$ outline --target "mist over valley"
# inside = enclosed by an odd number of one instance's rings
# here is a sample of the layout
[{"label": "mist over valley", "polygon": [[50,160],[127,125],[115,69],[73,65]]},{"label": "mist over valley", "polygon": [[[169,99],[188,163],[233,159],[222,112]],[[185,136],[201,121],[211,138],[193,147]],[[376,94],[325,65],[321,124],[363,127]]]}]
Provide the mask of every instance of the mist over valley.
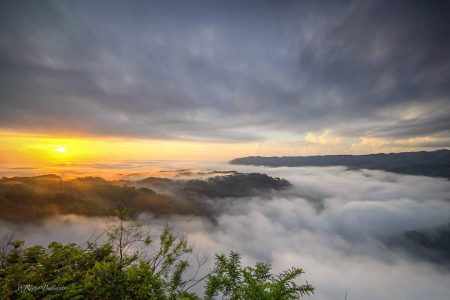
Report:
[{"label": "mist over valley", "polygon": [[[272,263],[275,269],[280,271],[291,265],[301,265],[306,271],[306,279],[319,287],[312,299],[336,299],[347,292],[353,298],[377,299],[394,296],[399,299],[422,299],[425,293],[436,299],[445,299],[450,290],[445,283],[450,277],[450,260],[448,255],[450,231],[450,184],[447,179],[396,174],[378,170],[350,169],[342,166],[330,167],[262,167],[220,164],[191,163],[185,169],[169,168],[171,177],[143,177],[132,180],[106,180],[99,177],[82,177],[64,180],[56,175],[2,178],[0,185],[2,210],[1,235],[12,234],[30,244],[45,244],[54,240],[83,243],[95,232],[100,232],[114,221],[114,210],[118,207],[128,206],[135,218],[144,222],[149,229],[156,231],[169,223],[179,234],[185,234],[198,250],[219,253],[239,249],[245,262],[265,261]],[[389,291],[374,289],[374,283],[388,287]]]}]

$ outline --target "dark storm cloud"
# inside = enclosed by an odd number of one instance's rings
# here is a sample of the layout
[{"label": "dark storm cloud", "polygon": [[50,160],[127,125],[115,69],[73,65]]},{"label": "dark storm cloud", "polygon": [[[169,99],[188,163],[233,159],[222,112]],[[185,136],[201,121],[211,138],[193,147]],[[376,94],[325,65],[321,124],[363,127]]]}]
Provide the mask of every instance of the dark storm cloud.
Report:
[{"label": "dark storm cloud", "polygon": [[[185,139],[243,141],[264,139],[266,131],[289,130],[300,133],[331,127],[348,136],[370,135],[393,137],[408,137],[436,134],[447,137],[450,88],[449,32],[448,11],[444,2],[350,2],[287,1],[283,2],[194,1],[190,2],[142,1],[33,1],[9,2],[3,1],[0,10],[0,126],[7,129],[32,130],[50,133],[71,132],[90,134]],[[412,120],[399,120],[404,110],[426,104],[439,108],[438,112],[419,114]]]}]

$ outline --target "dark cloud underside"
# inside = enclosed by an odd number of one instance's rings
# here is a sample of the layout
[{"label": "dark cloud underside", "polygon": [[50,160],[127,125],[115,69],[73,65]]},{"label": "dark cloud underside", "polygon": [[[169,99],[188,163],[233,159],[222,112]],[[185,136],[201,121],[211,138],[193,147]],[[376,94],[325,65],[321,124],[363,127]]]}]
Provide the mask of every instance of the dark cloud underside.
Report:
[{"label": "dark cloud underside", "polygon": [[[450,137],[450,75],[450,22],[448,4],[444,1],[364,1],[342,2],[300,1],[204,1],[30,1],[2,1],[0,5],[0,127],[7,129],[40,131],[49,133],[74,132],[86,134],[178,139],[245,141],[264,139],[268,131],[304,133],[332,127],[340,134],[352,137],[367,135],[394,138],[434,135],[446,138]],[[403,112],[416,108],[420,113],[402,120]]]}]

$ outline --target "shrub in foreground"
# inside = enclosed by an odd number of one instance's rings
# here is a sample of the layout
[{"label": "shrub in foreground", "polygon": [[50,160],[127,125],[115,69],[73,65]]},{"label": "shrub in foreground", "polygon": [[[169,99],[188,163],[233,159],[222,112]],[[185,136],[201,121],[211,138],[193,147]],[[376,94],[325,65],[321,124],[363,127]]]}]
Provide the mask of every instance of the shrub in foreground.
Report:
[{"label": "shrub in foreground", "polygon": [[[22,241],[5,240],[0,250],[0,299],[156,299],[160,300],[173,299],[200,299],[200,296],[190,291],[193,287],[201,284],[205,286],[203,293],[205,299],[214,299],[218,298],[234,300],[257,299],[295,299],[314,292],[314,288],[309,284],[297,285],[296,280],[304,271],[299,268],[293,268],[277,275],[272,274],[270,265],[261,262],[251,267],[242,267],[240,255],[232,251],[229,256],[216,255],[214,269],[208,272],[199,272],[204,262],[192,267],[188,259],[192,249],[185,238],[176,236],[167,226],[155,241],[148,235],[143,235],[141,223],[129,222],[126,209],[118,212],[119,223],[106,232],[109,240],[104,243],[88,242],[82,245],[52,242],[47,247],[35,246],[24,248]],[[200,273],[204,276],[196,277]],[[195,276],[188,277],[188,273]]]}]

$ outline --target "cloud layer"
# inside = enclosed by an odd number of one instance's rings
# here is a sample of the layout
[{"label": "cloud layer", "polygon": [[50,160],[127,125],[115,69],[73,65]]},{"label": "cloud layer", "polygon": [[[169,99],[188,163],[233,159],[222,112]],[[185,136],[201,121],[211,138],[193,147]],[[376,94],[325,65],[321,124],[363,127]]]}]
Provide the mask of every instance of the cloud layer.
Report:
[{"label": "cloud layer", "polygon": [[330,127],[336,135],[351,139],[367,136],[403,140],[418,137],[433,137],[420,147],[449,147],[449,59],[448,20],[444,2],[424,3],[405,1],[354,1],[334,3],[315,1],[288,1],[283,3],[242,1],[197,1],[193,3],[157,1],[134,2],[110,1],[80,2],[58,1],[24,1],[19,3],[5,2],[1,3],[0,50],[0,128],[48,133],[69,133],[153,138],[234,141],[256,141],[269,140],[281,133],[294,136],[290,140],[302,140],[308,133],[322,142],[331,137]]},{"label": "cloud layer", "polygon": [[[381,171],[349,171],[342,167],[316,168],[260,168],[244,166],[234,166],[241,172],[257,171],[288,179],[293,185],[290,189],[274,193],[264,197],[253,196],[230,201],[225,205],[214,223],[202,217],[176,216],[156,219],[149,215],[141,216],[155,231],[168,222],[180,232],[185,233],[198,249],[206,249],[210,252],[226,252],[233,249],[241,252],[246,263],[262,260],[272,263],[276,272],[294,265],[302,266],[307,272],[304,278],[317,287],[317,294],[310,299],[343,299],[347,289],[349,298],[360,299],[448,299],[450,292],[448,284],[450,274],[448,269],[419,256],[412,256],[413,250],[405,252],[388,246],[383,240],[401,235],[404,231],[428,228],[450,223],[450,186],[447,180],[427,177],[398,175]],[[110,220],[67,216],[45,222],[41,227],[16,227],[16,234],[26,238],[32,243],[37,242],[46,243],[54,239],[69,241],[84,241],[96,227],[101,227]],[[2,232],[12,229],[7,225],[2,225]]]}]

